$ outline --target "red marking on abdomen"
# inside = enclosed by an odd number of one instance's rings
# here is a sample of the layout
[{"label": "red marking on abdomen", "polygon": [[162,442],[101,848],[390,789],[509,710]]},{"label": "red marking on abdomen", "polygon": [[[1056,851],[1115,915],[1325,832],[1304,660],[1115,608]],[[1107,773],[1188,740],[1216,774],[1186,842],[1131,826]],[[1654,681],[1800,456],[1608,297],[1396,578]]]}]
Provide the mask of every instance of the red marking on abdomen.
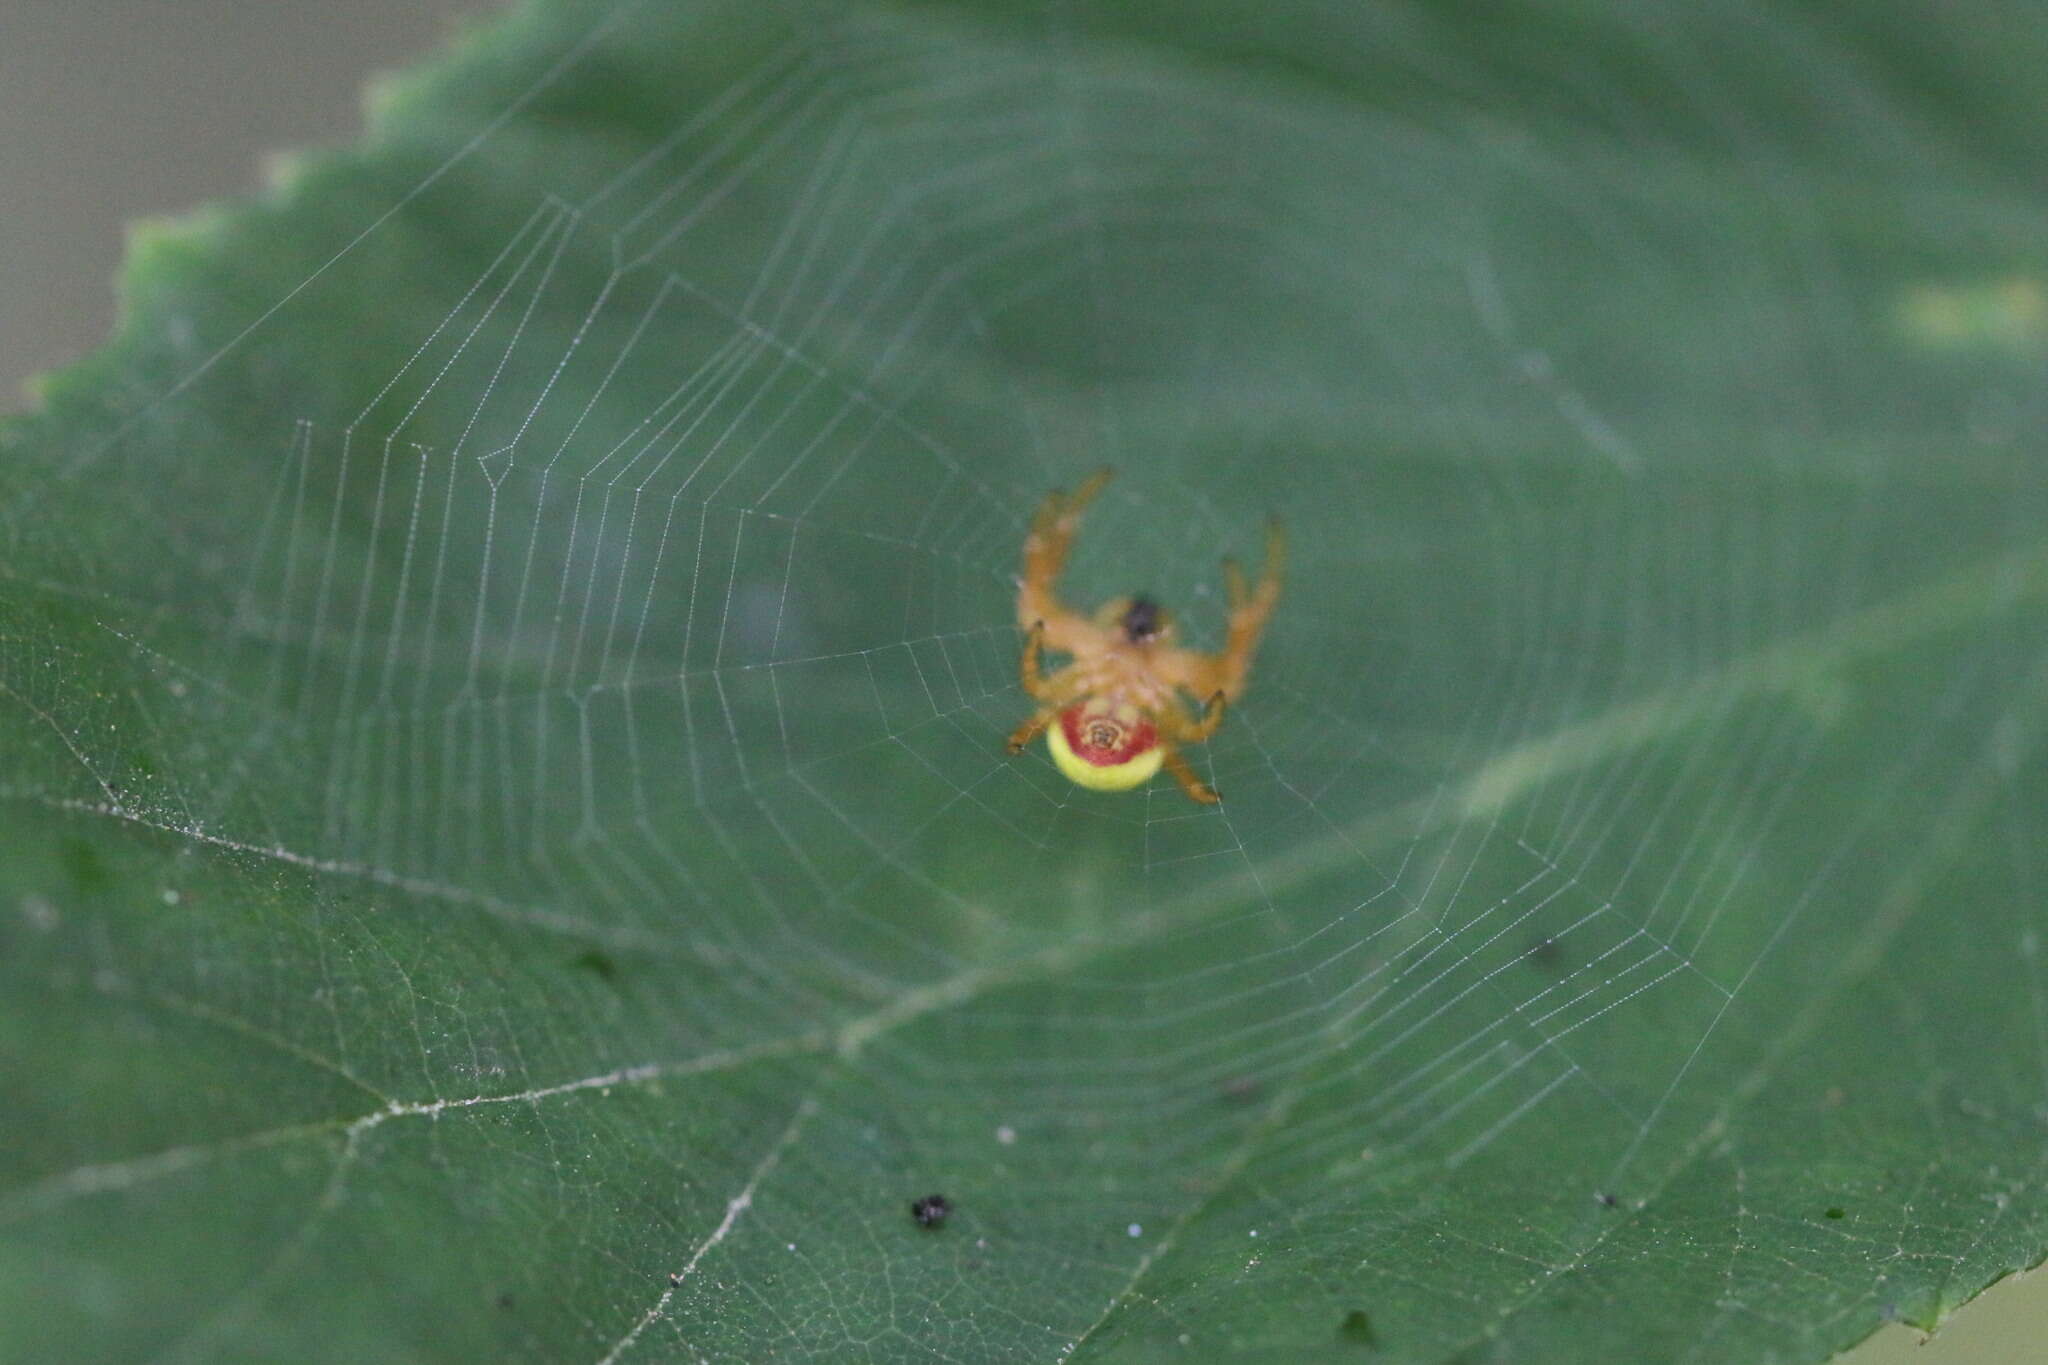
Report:
[{"label": "red marking on abdomen", "polygon": [[1074,754],[1092,766],[1109,767],[1126,763],[1157,745],[1157,730],[1150,720],[1142,717],[1134,724],[1125,725],[1106,713],[1083,715],[1084,703],[1069,708],[1061,713],[1059,720],[1066,741]]}]

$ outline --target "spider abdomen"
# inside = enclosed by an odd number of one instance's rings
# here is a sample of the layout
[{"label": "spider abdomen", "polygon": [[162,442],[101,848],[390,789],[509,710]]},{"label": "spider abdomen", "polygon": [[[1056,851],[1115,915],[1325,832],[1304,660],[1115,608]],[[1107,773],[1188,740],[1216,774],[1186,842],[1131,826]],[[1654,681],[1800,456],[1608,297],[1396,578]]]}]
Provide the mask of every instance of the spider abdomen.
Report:
[{"label": "spider abdomen", "polygon": [[1047,745],[1060,771],[1077,784],[1097,790],[1116,791],[1137,787],[1159,771],[1163,758],[1156,726],[1146,713],[1130,702],[1113,702],[1099,696],[1065,709],[1047,730]]}]

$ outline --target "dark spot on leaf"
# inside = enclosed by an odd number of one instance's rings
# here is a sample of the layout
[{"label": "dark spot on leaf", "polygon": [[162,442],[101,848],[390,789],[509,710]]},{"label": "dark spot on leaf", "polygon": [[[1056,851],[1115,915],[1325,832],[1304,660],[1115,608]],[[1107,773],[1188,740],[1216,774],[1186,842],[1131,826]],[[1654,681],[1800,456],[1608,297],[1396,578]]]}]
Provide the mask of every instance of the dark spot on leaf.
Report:
[{"label": "dark spot on leaf", "polygon": [[1616,1208],[1619,1204],[1619,1197],[1612,1193],[1605,1191],[1597,1191],[1594,1196],[1597,1202],[1607,1208]]},{"label": "dark spot on leaf", "polygon": [[930,1228],[941,1224],[952,1210],[950,1203],[942,1194],[932,1194],[911,1202],[910,1209],[913,1217],[920,1226]]},{"label": "dark spot on leaf", "polygon": [[60,855],[62,866],[80,891],[95,893],[106,890],[111,884],[112,878],[98,852],[86,841],[74,838],[65,840]]},{"label": "dark spot on leaf", "polygon": [[1377,1346],[1377,1340],[1372,1328],[1369,1316],[1363,1309],[1354,1309],[1346,1315],[1338,1329],[1338,1338],[1346,1344],[1370,1348]]},{"label": "dark spot on leaf", "polygon": [[1532,942],[1526,954],[1532,964],[1545,969],[1553,968],[1560,964],[1563,957],[1563,951],[1554,938],[1546,937]]},{"label": "dark spot on leaf", "polygon": [[590,972],[608,982],[616,978],[618,970],[616,962],[610,955],[598,950],[592,949],[579,954],[573,961],[576,967]]},{"label": "dark spot on leaf", "polygon": [[1825,1211],[1826,1218],[1836,1220],[1841,1219],[1845,1217],[1845,1210],[1839,1206],[1830,1206]]},{"label": "dark spot on leaf", "polygon": [[510,1310],[514,1304],[514,1299],[511,1292],[507,1291],[499,1294],[496,1300],[496,1306],[502,1310]]}]

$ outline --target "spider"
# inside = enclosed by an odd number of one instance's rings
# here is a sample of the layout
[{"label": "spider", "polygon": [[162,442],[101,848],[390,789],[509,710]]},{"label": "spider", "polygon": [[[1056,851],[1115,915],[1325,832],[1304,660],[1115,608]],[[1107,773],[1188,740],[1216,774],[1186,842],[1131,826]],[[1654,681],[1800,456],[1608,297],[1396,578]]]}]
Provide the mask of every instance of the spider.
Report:
[{"label": "spider", "polygon": [[[1279,595],[1285,543],[1278,521],[1269,522],[1263,570],[1256,588],[1250,588],[1234,560],[1223,560],[1230,616],[1223,651],[1205,654],[1176,645],[1176,624],[1161,605],[1142,594],[1110,600],[1088,617],[1062,604],[1055,591],[1082,514],[1112,476],[1104,468],[1070,494],[1055,490],[1041,503],[1023,547],[1024,570],[1018,596],[1018,624],[1028,633],[1019,664],[1022,685],[1039,707],[1008,739],[1008,752],[1017,754],[1043,730],[1056,767],[1076,784],[1103,791],[1131,790],[1165,767],[1193,801],[1213,805],[1220,795],[1197,777],[1180,753],[1180,746],[1210,739],[1223,720],[1226,707],[1243,695],[1254,652]],[[1041,653],[1048,649],[1071,655],[1070,662],[1048,675]]]}]

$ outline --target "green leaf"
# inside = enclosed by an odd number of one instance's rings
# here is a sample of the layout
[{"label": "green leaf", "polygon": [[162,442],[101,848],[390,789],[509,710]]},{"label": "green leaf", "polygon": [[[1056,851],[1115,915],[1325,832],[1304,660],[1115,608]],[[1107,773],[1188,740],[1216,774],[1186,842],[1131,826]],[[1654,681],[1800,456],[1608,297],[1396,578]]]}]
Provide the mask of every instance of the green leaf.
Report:
[{"label": "green leaf", "polygon": [[[2048,275],[2039,233],[2045,31],[1986,6],[1576,5],[1117,4],[563,4],[531,5],[380,92],[361,147],[292,164],[262,199],[137,234],[119,336],[0,436],[0,1348],[6,1360],[1818,1360],[1894,1317],[1925,1325],[2048,1248],[2043,1181],[2048,499],[2041,438]],[[1254,561],[1268,512],[1290,532],[1290,579],[1247,695],[1192,763],[1226,798],[1085,792],[1001,740],[1022,718],[1013,576],[1034,504],[1106,463],[1119,475],[1090,513],[1065,585],[1077,602],[1151,591],[1202,648],[1221,641],[1223,555]]]}]

